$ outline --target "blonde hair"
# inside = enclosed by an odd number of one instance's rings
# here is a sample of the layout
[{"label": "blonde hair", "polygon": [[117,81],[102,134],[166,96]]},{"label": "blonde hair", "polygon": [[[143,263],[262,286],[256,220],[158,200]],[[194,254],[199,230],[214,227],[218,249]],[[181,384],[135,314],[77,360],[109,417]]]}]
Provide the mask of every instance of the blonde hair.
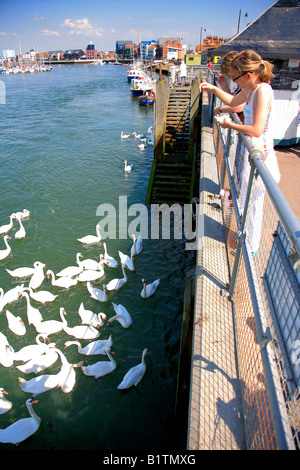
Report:
[{"label": "blonde hair", "polygon": [[238,52],[236,51],[229,51],[223,58],[221,62],[220,70],[223,75],[231,76],[231,63],[234,58],[238,55]]},{"label": "blonde hair", "polygon": [[268,61],[263,59],[259,54],[252,50],[244,50],[237,55],[231,62],[231,68],[232,68],[241,73],[254,72],[258,73],[259,78],[263,82],[270,83],[274,76],[273,71],[274,65]]}]

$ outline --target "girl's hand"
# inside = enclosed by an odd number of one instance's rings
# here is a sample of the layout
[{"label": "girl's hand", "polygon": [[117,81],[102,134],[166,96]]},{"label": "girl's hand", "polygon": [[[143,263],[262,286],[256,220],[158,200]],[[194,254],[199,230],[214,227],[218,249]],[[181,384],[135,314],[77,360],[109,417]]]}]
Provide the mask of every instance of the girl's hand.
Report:
[{"label": "girl's hand", "polygon": [[219,121],[221,127],[225,129],[227,128],[231,128],[232,121],[231,120],[231,119],[225,116],[222,121]]},{"label": "girl's hand", "polygon": [[200,82],[199,89],[200,94],[202,91],[213,92],[213,91],[215,88],[215,86],[207,82],[202,82],[201,84]]}]

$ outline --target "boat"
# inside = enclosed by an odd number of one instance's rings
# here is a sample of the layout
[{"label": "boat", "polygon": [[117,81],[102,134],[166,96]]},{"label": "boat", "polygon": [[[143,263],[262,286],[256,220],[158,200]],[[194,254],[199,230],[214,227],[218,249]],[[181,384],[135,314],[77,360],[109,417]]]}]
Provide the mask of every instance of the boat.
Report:
[{"label": "boat", "polygon": [[127,77],[128,83],[132,83],[130,82],[134,79],[139,79],[144,78],[144,76],[142,70],[137,67],[134,67],[127,71]]},{"label": "boat", "polygon": [[145,94],[138,96],[138,101],[140,105],[146,106],[150,106],[154,104],[155,102],[155,95],[152,90],[150,92],[146,92]]},{"label": "boat", "polygon": [[148,78],[143,78],[141,79],[132,79],[131,84],[130,90],[131,90],[133,96],[140,96],[146,94],[146,92],[148,92],[152,91],[154,86],[154,82],[152,79]]}]

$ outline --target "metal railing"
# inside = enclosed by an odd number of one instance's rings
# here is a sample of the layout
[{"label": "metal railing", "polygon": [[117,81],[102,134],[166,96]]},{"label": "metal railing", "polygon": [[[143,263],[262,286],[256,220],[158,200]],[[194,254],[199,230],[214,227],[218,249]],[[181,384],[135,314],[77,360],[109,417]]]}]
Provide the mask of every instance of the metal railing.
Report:
[{"label": "metal railing", "polygon": [[[300,224],[275,181],[263,162],[262,153],[254,147],[251,138],[228,129],[223,129],[214,121],[214,140],[222,189],[221,193],[227,238],[228,259],[230,274],[229,296],[233,306],[237,351],[238,369],[242,390],[246,439],[248,449],[288,449],[292,450],[300,448],[300,285]],[[232,113],[231,117],[234,121],[239,122],[237,115]],[[216,99],[215,105],[220,105]]]}]

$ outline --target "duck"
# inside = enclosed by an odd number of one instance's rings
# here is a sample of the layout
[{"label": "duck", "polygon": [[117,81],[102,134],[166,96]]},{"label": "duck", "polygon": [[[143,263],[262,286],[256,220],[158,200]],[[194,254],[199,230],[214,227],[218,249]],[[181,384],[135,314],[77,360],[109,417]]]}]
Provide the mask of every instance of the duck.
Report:
[{"label": "duck", "polygon": [[8,243],[7,240],[11,239],[12,238],[8,235],[5,235],[3,239],[4,242],[6,246],[6,249],[0,250],[0,260],[2,260],[6,258],[10,253],[11,252],[11,248]]},{"label": "duck", "polygon": [[101,302],[105,302],[109,299],[108,298],[106,291],[106,286],[104,283],[102,290],[94,287],[88,280],[87,284],[87,288],[92,298]]},{"label": "duck", "polygon": [[25,209],[22,211],[16,212],[15,214],[16,218],[26,218],[30,216],[30,211],[26,209]]},{"label": "duck", "polygon": [[20,284],[22,285],[18,285],[8,291],[2,296],[1,303],[0,311],[8,304],[12,303],[17,301],[24,290],[25,289],[24,284]]},{"label": "duck", "polygon": [[10,220],[9,224],[2,225],[0,228],[0,234],[3,234],[8,232],[13,226],[13,221],[16,217],[16,214],[14,213],[10,215],[9,220]]},{"label": "duck", "polygon": [[7,393],[4,388],[0,388],[0,415],[4,414],[9,411],[12,407],[12,403],[8,400],[6,399],[5,395],[9,394]]},{"label": "duck", "polygon": [[30,417],[20,419],[16,421],[4,429],[0,429],[0,443],[6,443],[19,444],[34,434],[38,429],[40,425],[41,421],[40,417],[37,415],[33,409],[33,405],[39,402],[31,398],[26,401],[26,404]]},{"label": "duck", "polygon": [[22,365],[16,366],[16,368],[23,373],[27,374],[32,373],[36,375],[40,372],[48,368],[55,363],[58,358],[58,354],[56,350],[55,351],[56,345],[55,343],[50,343],[48,346],[48,350],[44,353],[36,355],[33,359],[31,359]]},{"label": "duck", "polygon": [[9,343],[9,342],[6,337],[1,331],[0,334],[0,364],[7,368],[12,366],[13,365],[14,357],[14,350]]},{"label": "duck", "polygon": [[79,308],[78,313],[81,318],[81,322],[82,324],[86,324],[97,328],[101,326],[103,326],[106,317],[105,313],[101,312],[97,314],[96,314],[90,310],[85,309],[83,302],[82,301]]},{"label": "duck", "polygon": [[143,350],[141,363],[135,366],[128,370],[128,371],[123,378],[123,379],[117,388],[120,389],[127,389],[131,387],[132,386],[137,386],[138,384],[142,379],[146,371],[146,366],[145,357],[148,352],[148,348],[146,348]]},{"label": "duck", "polygon": [[126,139],[130,137],[130,134],[124,134],[123,130],[122,132],[121,130],[121,139]]},{"label": "duck", "polygon": [[19,336],[24,336],[26,333],[26,327],[23,321],[20,316],[16,316],[12,314],[9,310],[6,310],[6,315],[8,324],[8,328],[14,333]]},{"label": "duck", "polygon": [[66,348],[72,345],[77,345],[78,349],[78,353],[85,355],[101,355],[105,354],[105,349],[106,347],[111,348],[111,347],[113,343],[111,334],[108,339],[104,340],[97,340],[90,342],[83,348],[82,347],[79,341],[69,341],[65,342],[65,348]]},{"label": "duck", "polygon": [[141,297],[144,298],[148,298],[153,295],[156,291],[159,285],[160,281],[160,279],[158,279],[147,285],[145,280],[143,279],[142,278],[143,288],[141,292]]},{"label": "duck", "polygon": [[34,290],[41,286],[42,283],[45,277],[44,273],[44,269],[46,266],[44,263],[40,262],[39,262],[38,266],[35,270],[29,282],[29,286],[28,287]]},{"label": "duck", "polygon": [[51,275],[51,284],[54,286],[61,287],[67,289],[68,289],[72,286],[74,286],[78,283],[78,279],[73,278],[69,277],[58,277],[56,280],[54,272],[51,270],[47,270],[47,272],[46,272],[48,279]]},{"label": "duck", "polygon": [[123,265],[121,265],[122,272],[123,274],[123,278],[115,278],[110,281],[106,284],[106,290],[110,291],[114,290],[118,291],[127,281],[127,277]]},{"label": "duck", "polygon": [[103,242],[104,254],[104,261],[109,264],[108,265],[109,267],[116,268],[118,266],[118,262],[111,256],[109,255],[107,250],[107,246],[105,242]]},{"label": "duck", "polygon": [[59,295],[55,295],[48,291],[43,290],[36,292],[32,292],[34,291],[30,288],[26,288],[25,286],[23,293],[24,291],[28,291],[31,298],[36,301],[40,303],[44,304],[48,302],[53,302],[58,296]]},{"label": "duck", "polygon": [[116,315],[110,318],[107,324],[109,327],[112,322],[117,321],[120,323],[123,328],[129,328],[129,327],[132,323],[132,318],[130,314],[127,310],[123,305],[119,304],[112,303],[112,305],[116,314]]},{"label": "duck", "polygon": [[76,256],[76,261],[78,266],[70,266],[63,269],[57,273],[56,274],[57,277],[72,277],[78,275],[83,271],[84,267],[79,258],[84,256],[80,253],[77,253]]},{"label": "duck", "polygon": [[15,270],[11,270],[7,269],[6,270],[9,275],[13,277],[20,278],[31,276],[34,274],[35,268],[37,268],[39,266],[39,262],[35,262],[33,266],[33,268],[29,267],[24,267],[16,268]]},{"label": "duck", "polygon": [[[47,336],[44,334],[38,334],[35,339],[36,343],[37,344],[27,345],[22,348],[17,352],[14,352],[14,361],[19,361],[26,362],[34,358],[39,355],[47,352],[49,344],[46,344]],[[41,342],[41,337],[43,340],[43,342]]]},{"label": "duck", "polygon": [[34,325],[37,323],[41,322],[43,319],[41,314],[39,310],[31,305],[30,300],[28,293],[23,291],[21,295],[21,298],[25,298],[26,299],[27,307],[27,317],[29,325],[33,324]]},{"label": "duck", "polygon": [[100,230],[101,230],[101,227],[98,223],[96,226],[96,236],[94,235],[88,235],[84,237],[80,238],[77,240],[84,244],[92,244],[100,242],[102,238]]},{"label": "duck", "polygon": [[132,235],[133,243],[133,244],[131,248],[131,253],[132,255],[136,255],[141,253],[143,247],[142,246],[142,238],[140,234],[137,238],[136,238],[135,234]]},{"label": "duck", "polygon": [[134,271],[134,257],[132,253],[131,256],[126,255],[120,251],[118,251],[119,256],[121,261],[121,264],[125,266],[125,267],[131,271]]},{"label": "duck", "polygon": [[88,366],[81,366],[81,369],[86,376],[94,376],[95,380],[112,372],[116,369],[116,363],[111,354],[109,347],[105,347],[105,352],[109,360],[110,361],[100,361]]},{"label": "duck", "polygon": [[124,169],[126,173],[131,172],[132,168],[133,168],[133,164],[128,164],[126,159],[125,161],[124,159]]},{"label": "duck", "polygon": [[72,327],[68,327],[67,323],[63,315],[66,315],[64,308],[60,308],[60,314],[63,324],[63,329],[67,334],[76,338],[77,339],[84,339],[88,340],[95,339],[100,335],[99,331],[92,326],[86,325],[79,325]]},{"label": "duck", "polygon": [[15,234],[15,239],[21,239],[26,237],[26,231],[22,223],[21,218],[17,218],[17,219],[19,223],[19,229]]}]

